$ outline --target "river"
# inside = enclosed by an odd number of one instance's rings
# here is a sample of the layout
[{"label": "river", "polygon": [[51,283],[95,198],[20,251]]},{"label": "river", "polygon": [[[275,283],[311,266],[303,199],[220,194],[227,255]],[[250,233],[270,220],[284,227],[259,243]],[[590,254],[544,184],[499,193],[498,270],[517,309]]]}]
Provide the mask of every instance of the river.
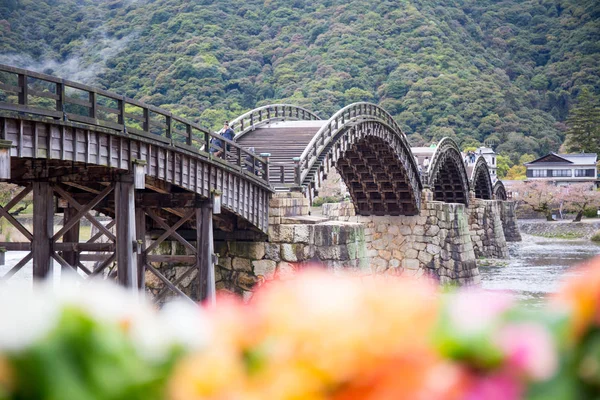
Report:
[{"label": "river", "polygon": [[576,273],[573,267],[600,254],[600,245],[584,239],[578,240],[551,239],[523,234],[523,242],[508,243],[510,258],[506,260],[500,260],[496,266],[480,267],[483,288],[491,290],[505,290],[513,292],[518,298],[534,305],[541,305],[545,296],[558,290],[562,278]]}]

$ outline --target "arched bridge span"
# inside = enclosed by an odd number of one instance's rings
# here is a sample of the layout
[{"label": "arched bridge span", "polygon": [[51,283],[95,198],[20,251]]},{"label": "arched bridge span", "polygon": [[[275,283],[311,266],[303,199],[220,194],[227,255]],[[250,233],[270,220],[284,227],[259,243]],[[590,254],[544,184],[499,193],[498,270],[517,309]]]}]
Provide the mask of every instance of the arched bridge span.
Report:
[{"label": "arched bridge span", "polygon": [[471,186],[475,193],[475,197],[479,199],[492,200],[494,194],[491,176],[486,160],[483,156],[478,156],[474,164],[468,167],[471,172],[470,176]]},{"label": "arched bridge span", "polygon": [[303,186],[310,197],[319,189],[322,179],[331,166],[337,166],[349,189],[358,213],[365,215],[414,215],[419,211],[422,187],[418,170],[406,138],[393,118],[379,106],[368,103],[355,103],[343,108],[326,121],[318,120],[274,123],[236,137],[236,141],[244,147],[253,147],[271,155],[270,179],[275,188],[285,189],[291,186]]},{"label": "arched bridge span", "polygon": [[460,203],[468,205],[469,195],[469,179],[461,151],[455,141],[450,138],[443,138],[437,145],[428,165],[422,176],[425,185],[429,186],[433,193],[433,200],[440,201],[451,203]]},{"label": "arched bridge span", "polygon": [[507,192],[503,182],[498,180],[494,185],[493,188],[493,194],[495,199],[498,200],[502,200],[504,201],[508,199]]}]

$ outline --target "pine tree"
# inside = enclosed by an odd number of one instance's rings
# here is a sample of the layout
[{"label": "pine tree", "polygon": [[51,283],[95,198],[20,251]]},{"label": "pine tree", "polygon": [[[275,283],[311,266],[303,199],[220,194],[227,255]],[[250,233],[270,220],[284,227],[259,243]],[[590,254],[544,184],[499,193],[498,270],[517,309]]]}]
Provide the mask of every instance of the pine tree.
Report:
[{"label": "pine tree", "polygon": [[567,150],[574,152],[600,153],[600,105],[595,97],[585,88],[578,96],[578,105],[571,110],[567,122],[568,129],[567,132]]}]

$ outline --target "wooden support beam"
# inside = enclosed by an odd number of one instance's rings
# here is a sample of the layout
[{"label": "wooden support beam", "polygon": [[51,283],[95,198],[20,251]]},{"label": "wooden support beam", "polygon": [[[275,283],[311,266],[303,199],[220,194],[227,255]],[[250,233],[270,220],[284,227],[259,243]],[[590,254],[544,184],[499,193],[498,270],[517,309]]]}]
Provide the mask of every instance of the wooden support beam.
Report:
[{"label": "wooden support beam", "polygon": [[135,212],[135,223],[137,246],[137,277],[138,289],[143,291],[145,288],[145,275],[146,267],[145,269],[146,261],[146,215],[144,210],[140,207],[136,207]]},{"label": "wooden support beam", "polygon": [[133,250],[133,246],[136,239],[135,218],[134,184],[131,176],[127,176],[115,184],[115,210],[116,232],[116,248],[117,272],[118,282],[125,287],[137,289],[137,261],[136,254]]},{"label": "wooden support beam", "polygon": [[202,205],[202,207],[196,210],[197,249],[196,254],[197,259],[196,263],[198,270],[198,299],[201,301],[208,301],[214,303],[216,294],[213,258],[213,247],[212,206],[208,201]]},{"label": "wooden support beam", "polygon": [[52,274],[52,268],[53,264],[51,258],[52,252],[51,241],[53,230],[53,191],[50,183],[46,182],[37,181],[33,183],[33,230],[34,234],[32,240],[33,270],[33,275],[34,279],[42,279]]},{"label": "wooden support beam", "polygon": [[[78,244],[79,240],[80,232],[80,220],[76,220],[78,221],[67,231],[63,237],[63,242],[72,243]],[[72,248],[64,251],[63,250],[62,257],[69,265],[74,266],[78,265],[79,259],[79,254],[77,250]],[[71,219],[75,218],[77,214],[77,210],[72,205],[68,205],[66,209],[64,209],[64,224],[67,224]],[[56,245],[55,248],[56,251]]]}]

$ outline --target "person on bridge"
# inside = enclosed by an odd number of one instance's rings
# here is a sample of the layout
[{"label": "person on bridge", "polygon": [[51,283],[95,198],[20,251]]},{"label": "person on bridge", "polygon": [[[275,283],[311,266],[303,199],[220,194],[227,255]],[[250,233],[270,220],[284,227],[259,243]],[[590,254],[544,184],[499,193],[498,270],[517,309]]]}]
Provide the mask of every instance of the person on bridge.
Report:
[{"label": "person on bridge", "polygon": [[[217,138],[213,138],[212,140],[211,153],[218,157],[222,157],[224,152],[225,144],[223,140]],[[220,135],[225,138],[232,141],[235,135],[234,130],[229,127],[228,121],[225,121],[223,129],[220,131]],[[230,144],[226,144],[227,151],[230,151]]]}]

